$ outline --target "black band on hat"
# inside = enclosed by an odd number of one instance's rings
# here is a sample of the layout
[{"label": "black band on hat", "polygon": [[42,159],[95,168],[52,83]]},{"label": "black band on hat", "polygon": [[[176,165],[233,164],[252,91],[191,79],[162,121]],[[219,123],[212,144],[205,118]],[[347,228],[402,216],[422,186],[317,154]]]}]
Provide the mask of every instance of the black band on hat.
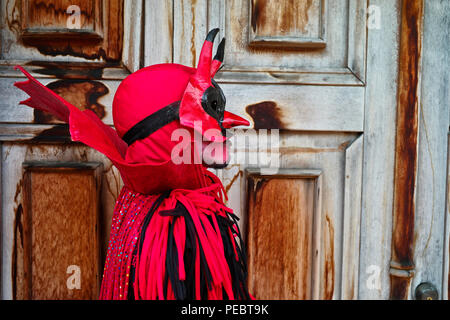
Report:
[{"label": "black band on hat", "polygon": [[136,141],[147,137],[154,132],[175,120],[179,119],[179,114],[180,100],[170,104],[150,115],[139,122],[127,131],[124,135],[122,139],[129,145],[133,144]]}]

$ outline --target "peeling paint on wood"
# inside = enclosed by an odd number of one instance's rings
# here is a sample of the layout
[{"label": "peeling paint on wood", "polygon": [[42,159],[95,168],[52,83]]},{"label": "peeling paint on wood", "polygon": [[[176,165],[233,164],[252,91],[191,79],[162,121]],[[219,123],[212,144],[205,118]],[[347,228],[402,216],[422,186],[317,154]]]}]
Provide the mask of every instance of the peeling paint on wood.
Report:
[{"label": "peeling paint on wood", "polygon": [[[109,89],[102,83],[98,81],[86,80],[77,80],[70,79],[66,80],[59,80],[48,84],[47,87],[59,95],[63,98],[77,107],[81,110],[91,110],[101,119],[106,116],[106,107],[98,102],[98,99],[109,93]],[[36,109],[34,109],[34,123],[44,124],[53,123],[62,123],[56,117],[47,112]]]},{"label": "peeling paint on wood", "polygon": [[39,143],[59,142],[66,143],[72,143],[71,137],[69,129],[69,126],[65,124],[59,124],[61,125],[56,125],[49,129],[43,130],[30,140],[30,142]]},{"label": "peeling paint on wood", "polygon": [[246,112],[252,117],[254,124],[254,129],[280,129],[285,127],[281,119],[282,115],[281,109],[276,102],[272,101],[263,101],[258,103],[246,106]]},{"label": "peeling paint on wood", "polygon": [[59,79],[82,79],[95,80],[103,78],[103,71],[106,66],[105,64],[86,63],[82,63],[40,62],[33,62],[26,63],[27,66],[39,66],[43,68],[34,70],[37,74],[48,75],[52,76]]}]

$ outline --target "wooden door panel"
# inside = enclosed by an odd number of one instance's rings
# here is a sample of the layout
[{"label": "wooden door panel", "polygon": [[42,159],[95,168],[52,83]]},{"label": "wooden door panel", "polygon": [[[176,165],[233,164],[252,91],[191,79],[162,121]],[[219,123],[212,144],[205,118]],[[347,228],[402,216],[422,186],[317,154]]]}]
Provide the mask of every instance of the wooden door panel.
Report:
[{"label": "wooden door panel", "polygon": [[318,284],[318,261],[320,245],[318,241],[320,232],[317,228],[320,224],[321,212],[320,207],[321,171],[314,171],[281,169],[276,176],[263,175],[257,170],[247,170],[247,177],[248,188],[247,247],[249,278],[249,291],[258,299],[310,299],[318,296],[317,287],[312,284]]},{"label": "wooden door panel", "polygon": [[[437,289],[439,299],[449,299],[449,292],[450,276],[449,267],[450,249],[449,245],[450,237],[450,205],[449,164],[449,111],[448,82],[448,67],[450,63],[450,53],[447,33],[441,31],[450,28],[450,1],[423,1],[423,28],[424,32],[422,43],[420,82],[420,102],[418,142],[418,166],[414,223],[415,227],[414,242],[414,256],[415,272],[411,284],[412,291],[423,282],[428,282],[434,285]],[[447,61],[447,68],[442,68],[443,61]]]},{"label": "wooden door panel", "polygon": [[253,129],[276,129],[315,131],[336,131],[359,132],[363,131],[364,117],[364,88],[351,86],[346,87],[324,86],[293,86],[225,83],[220,85],[227,98],[227,110],[247,117],[252,123]]},{"label": "wooden door panel", "polygon": [[97,37],[101,39],[103,37],[102,12],[102,4],[101,0],[75,0],[77,1],[67,0],[47,2],[32,0],[24,0],[18,5],[21,6],[21,17],[22,37],[39,37],[48,36],[48,38],[60,36],[64,38],[68,35],[74,35],[81,32],[85,38],[87,35]]},{"label": "wooden door panel", "polygon": [[103,0],[51,1],[16,0],[2,2],[2,10],[5,14],[5,28],[2,28],[2,46],[1,57],[5,60],[24,60],[67,61],[67,55],[72,60],[84,61],[101,60],[117,63],[121,61],[123,45],[123,31],[124,11],[123,0],[107,1]]},{"label": "wooden door panel", "polygon": [[[69,192],[71,188],[79,189],[74,193],[80,195],[67,210],[72,213],[68,221],[76,226],[84,225],[88,228],[93,228],[94,224],[89,223],[88,219],[84,219],[76,209],[87,204],[92,204],[93,197],[99,192],[97,203],[100,207],[96,207],[95,203],[82,213],[93,219],[94,212],[99,219],[97,232],[100,239],[95,243],[101,250],[98,256],[98,266],[103,264],[108,241],[114,204],[122,185],[119,173],[104,156],[86,146],[80,144],[70,145],[59,143],[52,143],[8,142],[4,141],[2,145],[2,233],[3,257],[2,274],[3,278],[2,285],[3,297],[8,298],[44,297],[49,299],[62,298],[78,299],[82,298],[97,299],[97,294],[94,286],[98,284],[88,277],[82,278],[82,292],[75,290],[67,290],[66,281],[70,275],[66,273],[67,261],[73,258],[74,253],[70,246],[77,246],[84,247],[83,252],[87,256],[95,254],[95,249],[91,248],[95,241],[95,237],[89,237],[92,243],[83,242],[82,232],[77,243],[67,243],[64,237],[57,241],[52,241],[51,246],[60,244],[59,253],[61,258],[59,262],[45,258],[48,253],[47,241],[30,242],[35,248],[30,255],[36,264],[38,258],[43,258],[42,264],[34,266],[37,270],[49,269],[42,277],[49,281],[49,291],[39,285],[33,288],[38,289],[25,296],[24,281],[29,278],[33,289],[32,279],[24,274],[23,244],[22,239],[31,233],[23,231],[25,226],[24,213],[27,206],[27,194],[39,195],[41,203],[46,203],[49,208],[54,204],[54,223],[46,227],[44,221],[38,226],[32,224],[39,233],[43,232],[56,233],[52,238],[57,239],[61,236],[62,229],[67,227],[60,218],[64,217],[65,204],[57,196],[59,192],[44,192],[36,187],[29,189],[26,177],[22,167],[22,163],[56,164],[60,166],[65,163],[70,163],[82,167],[90,163],[102,163],[103,168],[95,173],[100,178],[92,192],[87,192],[87,186],[85,178],[65,172],[61,172],[53,176],[56,180],[47,181],[51,175],[44,176],[45,188],[52,188]],[[54,280],[45,278],[54,273],[58,266],[58,276]],[[81,267],[81,275],[89,275],[87,268],[94,270],[90,267]]]},{"label": "wooden door panel", "polygon": [[[210,7],[208,14],[209,27],[220,26],[227,41],[227,54],[225,58],[225,65],[218,79],[224,76],[224,81],[276,83],[338,85],[341,80],[344,85],[363,86],[365,79],[365,50],[366,6],[364,2],[351,0],[325,1],[318,0],[301,2],[285,1],[281,4],[275,0],[254,1],[232,0],[209,3]],[[297,20],[301,20],[308,25],[318,25],[316,35],[309,38],[302,32]],[[258,37],[258,30],[264,30],[261,36],[264,40],[258,41],[256,48],[254,42]],[[262,13],[267,10],[272,11],[272,20]],[[286,19],[296,12],[299,19]],[[273,14],[273,6],[277,7],[277,14]],[[278,28],[278,24],[285,24],[284,28]],[[349,15],[349,10],[355,13]],[[182,54],[189,55],[189,51]]]},{"label": "wooden door panel", "polygon": [[[363,135],[343,133],[307,133],[281,132],[279,154],[281,170],[272,174],[268,178],[284,183],[298,172],[309,173],[313,172],[311,178],[320,179],[321,188],[318,194],[303,191],[299,196],[299,185],[305,182],[301,179],[297,181],[297,206],[286,212],[286,203],[283,198],[292,194],[283,187],[278,191],[271,187],[270,192],[252,192],[265,199],[251,200],[252,191],[248,192],[252,179],[245,173],[261,170],[256,167],[233,162],[225,169],[215,171],[223,182],[229,196],[228,204],[241,219],[239,225],[244,232],[250,251],[257,246],[270,247],[270,243],[259,244],[254,219],[270,224],[270,231],[277,232],[282,237],[284,223],[275,219],[276,215],[283,216],[289,213],[288,221],[316,221],[314,228],[303,225],[301,230],[307,230],[316,242],[318,251],[317,264],[311,266],[314,270],[304,270],[302,266],[306,263],[303,257],[298,257],[291,269],[300,268],[299,275],[291,284],[296,290],[289,292],[274,288],[280,285],[276,275],[267,274],[261,280],[262,272],[273,261],[277,261],[292,252],[291,247],[282,245],[278,248],[270,248],[263,253],[263,259],[250,263],[249,283],[256,288],[261,297],[267,297],[293,299],[303,298],[320,299],[353,299],[358,296],[359,258],[359,231],[361,215],[361,199]],[[311,290],[303,291],[298,286],[310,282]],[[247,146],[249,153],[256,152],[258,147]],[[314,210],[308,210],[306,203],[315,203]],[[270,284],[274,289],[267,292],[261,292],[262,288],[269,288]],[[301,280],[300,275],[307,276],[306,280]],[[299,232],[292,229],[291,234]],[[236,146],[232,151],[237,152]],[[264,216],[255,218],[259,214]]]},{"label": "wooden door panel", "polygon": [[250,46],[296,47],[301,48],[320,48],[326,46],[325,27],[326,17],[326,2],[323,0],[284,2],[267,0],[251,0],[250,3],[250,8],[249,12],[250,16],[251,28],[249,28],[249,42]]},{"label": "wooden door panel", "polygon": [[[13,283],[21,283],[23,287],[17,286],[13,289],[16,299],[96,299],[98,295],[101,276],[100,261],[99,213],[100,205],[99,199],[102,168],[101,163],[89,164],[36,162],[34,163],[24,163],[24,180],[23,219],[15,222],[22,224],[23,232],[19,229],[14,240],[16,251],[22,251],[22,257],[16,255],[16,261],[23,259],[23,270],[18,269],[14,270],[15,277]],[[69,275],[80,278],[67,285]],[[18,249],[22,243],[22,250]]]}]

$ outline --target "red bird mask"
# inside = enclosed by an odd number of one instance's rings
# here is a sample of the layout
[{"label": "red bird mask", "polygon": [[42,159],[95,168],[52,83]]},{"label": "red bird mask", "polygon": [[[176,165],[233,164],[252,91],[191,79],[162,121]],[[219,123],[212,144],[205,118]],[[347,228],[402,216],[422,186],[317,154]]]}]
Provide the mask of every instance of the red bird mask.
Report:
[{"label": "red bird mask", "polygon": [[[249,125],[248,121],[234,114],[225,111],[226,100],[222,90],[213,78],[221,66],[224,57],[225,39],[220,42],[216,56],[212,58],[213,41],[219,30],[214,28],[208,34],[202,48],[197,69],[177,64],[159,64],[143,68],[133,73],[123,80],[116,92],[113,103],[113,118],[115,130],[105,124],[90,110],[81,111],[39,82],[20,66],[15,67],[24,73],[29,80],[15,83],[15,86],[29,94],[30,98],[20,103],[51,113],[69,124],[72,140],[82,142],[106,155],[118,169],[126,186],[138,192],[146,194],[160,193],[172,189],[197,189],[205,186],[205,166],[192,160],[199,151],[192,148],[190,162],[177,164],[172,161],[173,152],[180,145],[173,135],[176,129],[183,129],[193,137],[195,132],[201,135],[204,145],[210,143],[226,143],[226,129],[241,125]],[[189,143],[190,148],[194,142],[193,138]]]}]

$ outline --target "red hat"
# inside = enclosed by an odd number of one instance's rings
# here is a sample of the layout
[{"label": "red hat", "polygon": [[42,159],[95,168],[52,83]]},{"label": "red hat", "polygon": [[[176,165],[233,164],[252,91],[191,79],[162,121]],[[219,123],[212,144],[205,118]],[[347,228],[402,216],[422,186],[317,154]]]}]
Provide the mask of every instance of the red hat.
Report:
[{"label": "red hat", "polygon": [[196,69],[177,64],[158,64],[143,68],[127,76],[121,83],[116,91],[113,102],[112,108],[114,125],[120,138],[135,125],[142,120],[152,114],[176,101],[180,101],[191,76],[195,73]]}]

